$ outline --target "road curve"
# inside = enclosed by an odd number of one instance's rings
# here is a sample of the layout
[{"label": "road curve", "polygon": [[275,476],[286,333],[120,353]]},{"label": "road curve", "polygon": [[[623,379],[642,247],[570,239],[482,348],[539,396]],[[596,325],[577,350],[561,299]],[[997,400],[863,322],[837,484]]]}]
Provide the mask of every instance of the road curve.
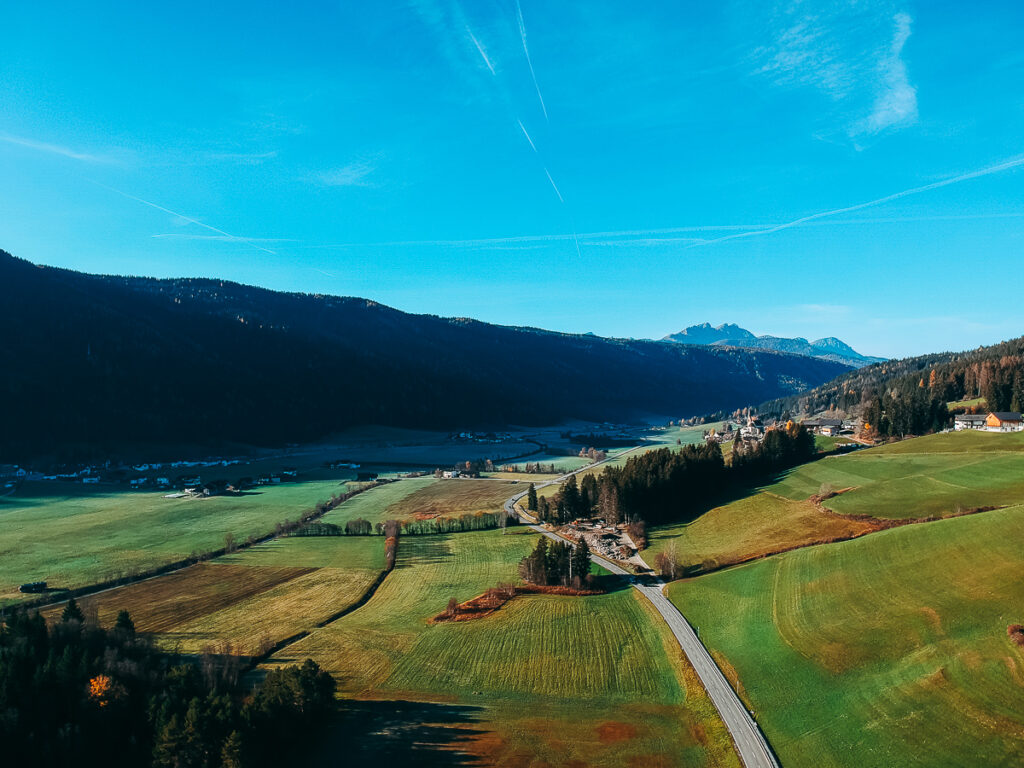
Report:
[{"label": "road curve", "polygon": [[[678,609],[663,593],[664,583],[648,586],[637,583],[627,571],[616,564],[592,553],[593,558],[609,571],[629,579],[633,586],[646,597],[665,620],[687,658],[695,670],[730,734],[744,768],[779,768],[779,764],[759,727],[705,647],[690,624]],[[523,491],[505,502],[505,511],[511,515],[531,517],[524,511],[514,506],[527,494]],[[532,529],[554,540],[565,540],[558,535],[537,524],[529,524]],[[574,472],[538,486],[545,487],[562,481]]]}]

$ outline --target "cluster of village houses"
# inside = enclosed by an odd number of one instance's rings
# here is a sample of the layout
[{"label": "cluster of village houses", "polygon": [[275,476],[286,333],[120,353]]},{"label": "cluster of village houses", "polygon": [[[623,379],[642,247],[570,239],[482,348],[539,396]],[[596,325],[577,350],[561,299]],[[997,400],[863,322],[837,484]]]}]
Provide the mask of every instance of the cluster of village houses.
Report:
[{"label": "cluster of village houses", "polygon": [[[210,496],[225,491],[242,490],[234,485],[224,482],[203,483],[200,473],[192,472],[180,474],[172,479],[171,475],[152,474],[171,468],[200,468],[227,467],[243,463],[241,459],[217,459],[198,461],[185,461],[143,463],[131,465],[112,465],[109,461],[102,465],[92,465],[57,473],[36,472],[17,465],[0,465],[0,492],[12,489],[20,480],[80,482],[87,485],[108,482],[127,482],[132,489],[154,488],[162,489],[181,488],[181,495],[194,496]],[[252,479],[249,484],[256,486],[277,484],[297,477],[298,471],[293,468],[287,468],[276,473]],[[125,478],[131,473],[149,473]]]},{"label": "cluster of village houses", "polygon": [[[774,420],[765,421],[756,416],[750,416],[743,425],[726,422],[724,429],[720,431],[714,429],[704,432],[705,441],[723,443],[738,439],[750,442],[760,442],[769,430],[785,427],[785,422]],[[843,435],[852,435],[860,428],[857,420],[821,417],[806,419],[800,423],[814,434],[832,437]]]},{"label": "cluster of village houses", "polygon": [[[970,414],[955,414],[953,428],[957,431],[970,430],[992,432],[1013,432],[1024,431],[1024,418],[1021,413],[996,411],[988,413]],[[712,429],[704,433],[705,441],[723,443],[739,439],[745,441],[760,442],[768,430],[784,426],[782,422],[770,420],[766,422],[755,416],[750,416],[743,426],[727,423],[722,431]],[[856,420],[822,417],[806,419],[800,422],[815,434],[833,437],[856,434],[861,424]]]},{"label": "cluster of village houses", "polygon": [[468,432],[450,433],[447,437],[448,441],[463,442],[488,443],[501,443],[512,439],[511,433],[504,432],[500,433],[489,432],[485,433],[466,431]]}]

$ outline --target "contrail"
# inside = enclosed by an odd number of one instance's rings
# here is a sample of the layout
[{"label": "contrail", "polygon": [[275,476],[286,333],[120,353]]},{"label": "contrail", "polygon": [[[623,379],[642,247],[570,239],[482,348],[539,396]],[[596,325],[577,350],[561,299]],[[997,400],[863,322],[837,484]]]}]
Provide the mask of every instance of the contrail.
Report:
[{"label": "contrail", "polygon": [[87,179],[92,183],[129,199],[177,217],[226,237],[240,241],[256,249],[277,256],[276,252],[261,246],[249,239],[234,235],[185,215],[101,183],[94,180]]},{"label": "contrail", "polygon": [[151,235],[152,238],[167,239],[201,240],[208,241],[241,242],[249,243],[286,242],[299,242],[298,240],[287,238],[248,238],[235,236],[219,235],[205,235],[190,233],[160,233]]},{"label": "contrail", "polygon": [[541,91],[535,73],[527,43],[525,25],[519,0],[516,0],[516,7],[520,34],[525,57],[527,61],[531,75],[545,119],[548,120],[548,115]]},{"label": "contrail", "polygon": [[554,190],[560,201],[564,204],[564,199],[557,186],[552,176],[546,167],[543,168]]},{"label": "contrail", "polygon": [[496,75],[495,69],[481,44],[472,32],[471,28],[467,24],[466,31],[477,49],[492,75]]},{"label": "contrail", "polygon": [[66,147],[4,134],[0,136],[0,141],[36,150],[55,154],[81,161],[97,163],[108,163],[112,161],[108,158],[76,151]]},{"label": "contrail", "polygon": [[[517,122],[524,136],[535,153],[542,162],[542,166],[559,200],[564,204],[564,199],[548,168],[543,163],[543,159],[540,153],[522,121],[517,118]],[[577,246],[578,249],[578,241]]]},{"label": "contrail", "polygon": [[921,186],[901,191],[873,200],[842,208],[816,213],[792,221],[756,231],[739,233],[709,240],[704,243],[699,243],[689,247],[700,247],[730,240],[770,234],[820,219],[839,215],[879,205],[913,195],[1000,172],[1024,165],[1024,157],[1019,157],[992,166]]},{"label": "contrail", "polygon": [[539,155],[537,148],[524,125],[521,120],[517,120],[519,126],[534,152]]},{"label": "contrail", "polygon": [[581,249],[574,222],[573,223],[573,236],[574,242],[577,252],[578,257],[582,260],[582,254]]}]

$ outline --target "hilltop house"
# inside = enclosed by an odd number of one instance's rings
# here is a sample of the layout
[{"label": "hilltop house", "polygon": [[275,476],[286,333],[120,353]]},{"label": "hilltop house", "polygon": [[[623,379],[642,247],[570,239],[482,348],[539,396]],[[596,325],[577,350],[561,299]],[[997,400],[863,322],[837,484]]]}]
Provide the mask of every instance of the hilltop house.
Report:
[{"label": "hilltop house", "polygon": [[1024,419],[1020,413],[1014,412],[992,412],[988,414],[959,414],[954,417],[954,427],[955,431],[972,430],[995,432],[1009,432],[1024,431]]},{"label": "hilltop house", "polygon": [[1021,431],[1024,427],[1024,422],[1020,413],[1012,412],[992,412],[986,417],[985,426],[988,431],[1007,432]]},{"label": "hilltop house", "polygon": [[956,431],[969,430],[980,430],[985,429],[987,417],[985,414],[957,414],[954,418],[954,428]]}]

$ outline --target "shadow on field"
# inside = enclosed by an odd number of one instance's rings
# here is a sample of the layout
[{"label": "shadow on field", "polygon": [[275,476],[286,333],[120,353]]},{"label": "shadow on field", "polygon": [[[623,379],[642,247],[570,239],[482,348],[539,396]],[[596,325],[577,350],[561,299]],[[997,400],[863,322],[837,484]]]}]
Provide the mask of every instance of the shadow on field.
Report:
[{"label": "shadow on field", "polygon": [[607,573],[603,574],[594,574],[594,589],[598,590],[605,593],[613,593],[631,589],[631,585],[626,578],[615,574]]},{"label": "shadow on field", "polygon": [[402,539],[396,568],[406,568],[421,565],[442,563],[453,557],[448,543],[444,537],[436,536],[423,536],[417,537],[407,536]]},{"label": "shadow on field", "polygon": [[437,767],[448,766],[482,766],[478,758],[461,750],[459,745],[485,730],[469,725],[479,721],[480,707],[438,704],[406,701],[348,701],[343,703],[338,718],[325,729],[322,741],[307,763],[315,768],[331,768],[335,766],[380,765],[390,768],[413,766]]}]

